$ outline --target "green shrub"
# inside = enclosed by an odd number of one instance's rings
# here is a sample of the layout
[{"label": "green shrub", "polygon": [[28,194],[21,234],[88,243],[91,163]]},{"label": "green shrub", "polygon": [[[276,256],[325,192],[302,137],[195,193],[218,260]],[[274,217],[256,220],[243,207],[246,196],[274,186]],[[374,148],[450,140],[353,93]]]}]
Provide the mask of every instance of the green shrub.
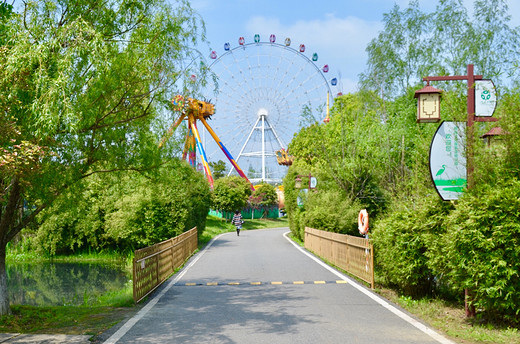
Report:
[{"label": "green shrub", "polygon": [[318,229],[332,232],[359,236],[358,225],[358,216],[361,206],[353,202],[349,201],[341,190],[332,190],[328,191],[323,191],[315,193],[311,193],[307,198],[304,219],[306,226]]},{"label": "green shrub", "polygon": [[285,210],[287,214],[290,229],[293,236],[297,238],[301,241],[303,241],[303,238],[300,232],[301,213],[302,211],[297,204],[297,199],[299,190],[294,187],[294,181],[299,171],[295,166],[291,166],[288,171],[283,181],[284,191],[284,198]]},{"label": "green shrub", "polygon": [[181,161],[174,161],[148,177],[134,172],[122,172],[111,175],[93,175],[85,181],[85,187],[79,192],[70,192],[59,199],[41,214],[39,227],[34,234],[33,248],[46,255],[64,254],[87,250],[98,251],[109,249],[124,252],[151,245],[170,238],[197,226],[199,234],[204,230],[210,202],[210,192],[208,184],[202,174],[198,173],[186,163]]},{"label": "green shrub", "polygon": [[488,318],[502,318],[519,323],[520,306],[520,182],[516,179],[493,185],[484,185],[481,189],[464,196],[459,202],[455,210],[450,215],[447,222],[449,230],[443,241],[444,249],[435,261],[436,265],[444,269],[448,276],[453,287],[458,290],[468,289],[474,297],[473,303],[476,308],[482,310]]},{"label": "green shrub", "polygon": [[[298,168],[291,168],[284,180],[284,190],[285,206],[288,216],[290,229],[293,235],[300,240],[304,241],[304,231],[306,226],[322,230],[345,234],[355,235],[359,235],[357,228],[357,221],[358,213],[362,207],[357,201],[351,202],[344,192],[345,191],[335,188],[326,188],[325,183],[325,178],[319,178],[319,185],[317,189],[308,191],[294,188],[294,180],[298,174],[305,175],[309,173],[298,173]],[[298,197],[300,200],[300,205],[298,205]]]},{"label": "green shrub", "polygon": [[416,209],[409,208],[392,213],[377,222],[373,228],[373,234],[376,265],[378,272],[386,281],[390,285],[395,286],[408,296],[419,297],[433,294],[437,285],[443,282],[430,265],[428,255],[434,248],[433,243],[446,232],[444,221],[446,216],[452,208],[452,204],[441,201],[437,195],[433,195],[425,200],[422,204],[416,205]]},{"label": "green shrub", "polygon": [[246,205],[252,192],[250,183],[242,177],[234,176],[230,176],[221,178],[215,181],[212,195],[211,206],[214,209],[229,213],[243,209]]},{"label": "green shrub", "polygon": [[292,211],[290,216],[289,217],[289,222],[291,233],[297,238],[301,241],[303,242],[305,237],[304,233],[305,227],[304,216],[305,212],[300,208],[296,208],[296,209]]}]

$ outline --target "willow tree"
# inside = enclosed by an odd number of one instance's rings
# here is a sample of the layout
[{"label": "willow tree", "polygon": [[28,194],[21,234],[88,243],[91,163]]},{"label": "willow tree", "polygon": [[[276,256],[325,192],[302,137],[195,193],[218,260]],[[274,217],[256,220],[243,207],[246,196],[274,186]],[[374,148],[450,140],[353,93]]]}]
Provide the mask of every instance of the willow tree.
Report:
[{"label": "willow tree", "polygon": [[6,246],[22,229],[33,223],[37,214],[47,207],[64,191],[80,187],[83,180],[91,174],[126,169],[145,170],[157,165],[161,159],[157,146],[157,135],[152,131],[173,93],[180,88],[190,87],[189,75],[197,73],[189,68],[200,68],[199,64],[193,62],[198,53],[194,48],[204,38],[203,23],[185,0],[176,1],[173,6],[161,0],[123,0],[101,1],[77,0],[40,0],[36,1],[24,1],[22,7],[3,12],[0,55],[0,314],[10,313],[7,289],[5,264]]}]

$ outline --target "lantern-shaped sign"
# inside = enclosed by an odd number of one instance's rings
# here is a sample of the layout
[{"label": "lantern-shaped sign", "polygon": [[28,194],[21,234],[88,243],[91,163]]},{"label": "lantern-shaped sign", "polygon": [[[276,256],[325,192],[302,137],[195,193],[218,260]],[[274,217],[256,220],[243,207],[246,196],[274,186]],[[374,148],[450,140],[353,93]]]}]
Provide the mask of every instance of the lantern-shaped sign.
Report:
[{"label": "lantern-shaped sign", "polygon": [[329,67],[326,63],[326,65],[324,65],[322,69],[324,73],[327,73],[329,71]]},{"label": "lantern-shaped sign", "polygon": [[229,51],[230,49],[230,44],[229,43],[225,43],[224,46],[225,51]]},{"label": "lantern-shaped sign", "polygon": [[210,54],[210,58],[212,59],[216,59],[217,58],[217,54],[216,51],[212,51]]},{"label": "lantern-shaped sign", "polygon": [[260,36],[259,34],[255,34],[254,37],[254,41],[255,43],[259,43],[260,41]]},{"label": "lantern-shaped sign", "polygon": [[276,39],[276,36],[273,34],[271,34],[270,37],[270,41],[271,43],[275,43]]},{"label": "lantern-shaped sign", "polygon": [[305,52],[305,45],[304,44],[300,44],[299,49],[299,50],[301,53]]},{"label": "lantern-shaped sign", "polygon": [[302,180],[298,175],[295,180],[295,186],[293,186],[297,189],[301,189],[302,185]]},{"label": "lantern-shaped sign", "polygon": [[423,88],[415,92],[415,97],[418,98],[417,117],[417,122],[419,123],[436,122],[440,121],[440,96],[442,91],[432,86],[428,85]]},{"label": "lantern-shaped sign", "polygon": [[240,37],[238,41],[239,43],[239,45],[244,45],[245,41],[244,37]]},{"label": "lantern-shaped sign", "polygon": [[290,46],[291,44],[291,39],[290,38],[286,38],[285,41],[285,46]]},{"label": "lantern-shaped sign", "polygon": [[312,57],[312,61],[316,62],[318,59],[318,54],[316,53],[314,53]]}]

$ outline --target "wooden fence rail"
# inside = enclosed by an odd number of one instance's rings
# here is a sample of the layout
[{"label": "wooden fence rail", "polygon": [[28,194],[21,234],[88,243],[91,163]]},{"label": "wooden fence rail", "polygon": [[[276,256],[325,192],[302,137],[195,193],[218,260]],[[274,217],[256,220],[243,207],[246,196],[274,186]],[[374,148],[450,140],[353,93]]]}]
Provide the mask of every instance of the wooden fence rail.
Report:
[{"label": "wooden fence rail", "polygon": [[315,229],[307,227],[305,229],[305,248],[338,267],[350,273],[364,281],[370,284],[372,289],[374,288],[373,251],[373,247],[368,239],[330,232]]},{"label": "wooden fence rail", "polygon": [[179,267],[191,256],[198,246],[197,227],[185,232],[178,236],[146,248],[140,249],[135,251],[133,262],[133,296],[135,303],[139,302],[153,291],[163,282]]}]

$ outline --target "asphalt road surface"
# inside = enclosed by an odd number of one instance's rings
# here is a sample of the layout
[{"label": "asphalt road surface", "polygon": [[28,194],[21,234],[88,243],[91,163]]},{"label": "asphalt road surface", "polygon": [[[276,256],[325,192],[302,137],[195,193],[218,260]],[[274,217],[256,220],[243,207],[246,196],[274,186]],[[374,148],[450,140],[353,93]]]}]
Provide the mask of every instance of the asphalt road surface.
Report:
[{"label": "asphalt road surface", "polygon": [[327,266],[307,252],[291,242],[284,234],[288,228],[266,230],[244,231],[238,236],[234,233],[225,233],[210,243],[206,249],[194,256],[184,269],[166,283],[137,314],[116,331],[105,343],[323,343],[453,343],[346,276]]}]

